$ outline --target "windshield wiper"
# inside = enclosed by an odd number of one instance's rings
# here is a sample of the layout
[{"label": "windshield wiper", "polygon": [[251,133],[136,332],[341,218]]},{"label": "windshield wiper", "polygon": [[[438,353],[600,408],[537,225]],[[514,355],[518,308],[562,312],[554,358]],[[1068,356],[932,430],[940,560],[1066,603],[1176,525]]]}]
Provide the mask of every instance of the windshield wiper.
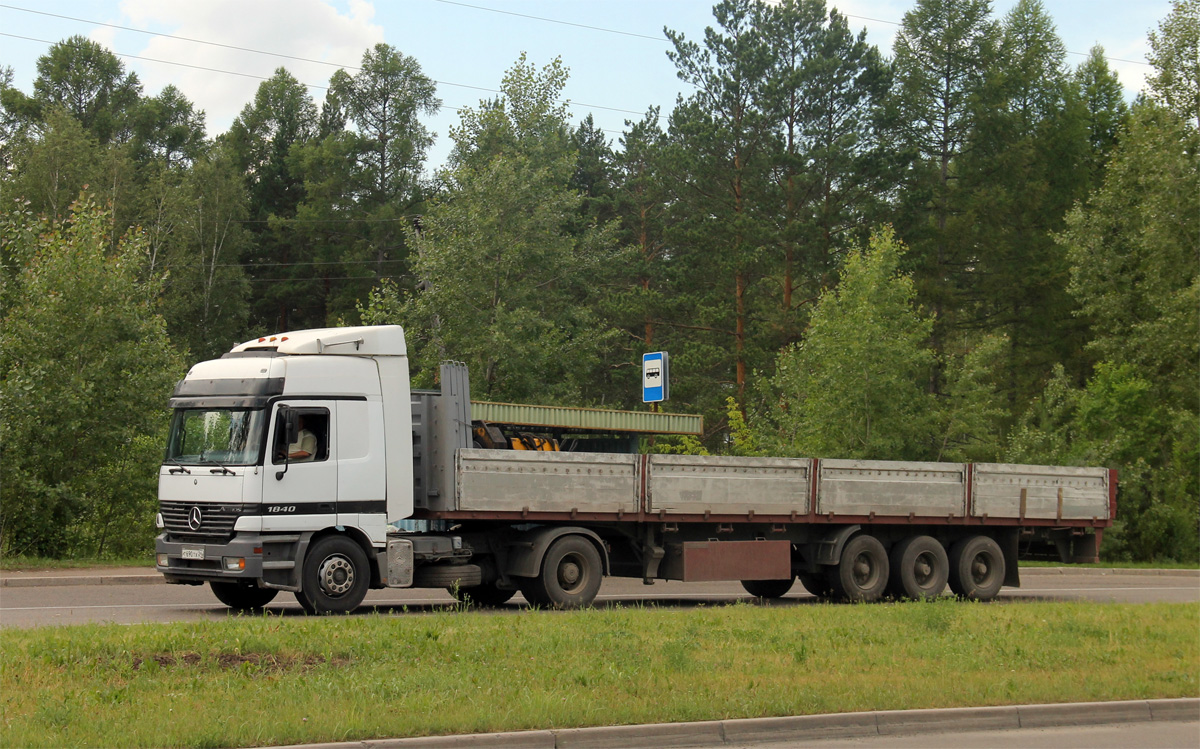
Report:
[{"label": "windshield wiper", "polygon": [[180,473],[191,474],[191,471],[180,462],[178,458],[168,458],[167,461],[173,463],[179,467],[169,469],[169,474],[176,474]]},{"label": "windshield wiper", "polygon": [[225,475],[235,475],[237,474],[221,463],[210,458],[207,458],[200,461],[204,464],[210,464],[218,466],[218,468],[211,469],[209,473]]}]

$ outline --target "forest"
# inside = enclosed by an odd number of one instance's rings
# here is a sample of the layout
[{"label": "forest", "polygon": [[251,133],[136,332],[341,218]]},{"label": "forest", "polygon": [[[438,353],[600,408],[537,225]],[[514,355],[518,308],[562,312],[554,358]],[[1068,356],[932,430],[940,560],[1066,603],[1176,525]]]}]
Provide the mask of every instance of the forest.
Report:
[{"label": "forest", "polygon": [[1120,470],[1119,514],[1101,552],[1105,559],[1198,561],[1200,550],[1200,0],[1177,0],[1149,36],[1149,86],[1130,104],[1099,46],[1075,66],[1039,0],[1022,0],[1000,18],[987,0],[915,0],[887,56],[823,0],[720,0],[702,40],[666,29],[670,59],[690,91],[667,112],[652,108],[613,139],[587,117],[572,123],[562,92],[570,71],[565,61],[519,59],[498,75],[500,93],[460,112],[447,164],[426,163],[433,135],[424,122],[442,103],[419,61],[384,43],[364,51],[359,68],[334,72],[321,102],[283,66],[260,86],[227,131],[209,138],[204,113],[171,84],[153,96],[111,51],[81,35],[51,45],[27,94],[4,68],[0,78],[0,555],[116,558],[150,554],[157,482],[171,390],[191,365],[252,336],[312,327],[392,323],[405,326],[416,386],[432,386],[440,360],[465,361],[478,400],[640,409],[640,354],[666,349],[673,360],[670,411],[705,415],[704,437],[655,440],[647,449],[675,452],[1108,466]]}]

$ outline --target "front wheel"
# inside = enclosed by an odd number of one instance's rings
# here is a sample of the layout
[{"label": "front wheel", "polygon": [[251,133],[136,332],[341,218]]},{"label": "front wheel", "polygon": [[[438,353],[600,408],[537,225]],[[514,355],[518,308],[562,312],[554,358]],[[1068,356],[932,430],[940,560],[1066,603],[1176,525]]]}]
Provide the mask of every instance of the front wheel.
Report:
[{"label": "front wheel", "polygon": [[844,545],[839,564],[829,570],[828,581],[834,597],[840,600],[855,602],[871,602],[880,599],[885,592],[889,577],[889,562],[887,553],[881,542],[872,536],[863,534],[853,537]]},{"label": "front wheel", "polygon": [[256,586],[235,582],[211,581],[210,586],[215,596],[223,603],[235,611],[244,612],[256,611],[272,601],[277,595],[278,590],[260,588]]},{"label": "front wheel", "polygon": [[526,598],[536,605],[544,605],[559,609],[573,609],[586,607],[592,604],[600,588],[603,570],[601,557],[595,546],[583,536],[572,535],[559,538],[551,545],[544,558],[541,573],[521,585],[521,589]]},{"label": "front wheel", "polygon": [[307,601],[306,609],[316,613],[346,613],[356,608],[366,595],[370,581],[370,574],[366,555],[358,544],[343,536],[326,536],[315,543],[309,550],[304,562],[302,578],[302,594],[297,596],[303,604]]},{"label": "front wheel", "polygon": [[787,594],[794,584],[794,578],[776,580],[742,580],[741,585],[750,595],[765,599],[778,599]]}]

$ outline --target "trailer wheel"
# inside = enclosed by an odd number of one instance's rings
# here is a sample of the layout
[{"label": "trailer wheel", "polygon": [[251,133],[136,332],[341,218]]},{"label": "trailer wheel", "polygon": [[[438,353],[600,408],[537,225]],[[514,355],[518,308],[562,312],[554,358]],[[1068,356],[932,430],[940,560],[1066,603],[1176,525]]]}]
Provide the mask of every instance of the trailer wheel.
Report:
[{"label": "trailer wheel", "polygon": [[525,594],[528,600],[531,593],[535,599],[531,603],[550,606],[557,609],[575,609],[592,605],[600,587],[603,570],[601,557],[595,546],[586,538],[576,535],[567,535],[556,540],[550,547],[543,560],[541,575],[529,579],[529,591]]},{"label": "trailer wheel", "polygon": [[886,590],[889,577],[889,563],[887,554],[881,542],[872,536],[863,534],[852,538],[844,545],[839,564],[830,568],[828,581],[834,597],[840,600],[856,602],[871,602],[880,599]]},{"label": "trailer wheel", "polygon": [[905,539],[893,547],[890,556],[890,576],[888,592],[896,598],[931,599],[938,597],[945,589],[949,573],[949,563],[946,551],[940,542],[930,536],[916,536]]},{"label": "trailer wheel", "polygon": [[826,576],[819,573],[799,573],[798,578],[805,589],[810,593],[820,598],[831,598],[833,590]]},{"label": "trailer wheel", "polygon": [[237,582],[211,581],[210,586],[216,598],[235,611],[243,612],[256,611],[272,601],[276,596],[278,591],[273,589],[265,589]]},{"label": "trailer wheel", "polygon": [[741,585],[750,595],[765,599],[777,599],[783,597],[793,587],[794,578],[778,580],[742,580]]},{"label": "trailer wheel", "polygon": [[467,605],[474,605],[486,607],[494,607],[503,605],[507,602],[516,594],[516,590],[507,590],[499,588],[493,583],[486,583],[469,587],[452,587],[447,589],[456,599]]},{"label": "trailer wheel", "polygon": [[365,596],[370,583],[370,574],[366,556],[358,544],[346,537],[337,535],[323,537],[311,547],[304,562],[302,578],[302,596],[298,595],[302,606],[307,598],[314,613],[347,613],[356,608]]},{"label": "trailer wheel", "polygon": [[951,549],[949,557],[950,566],[948,580],[951,590],[958,595],[972,600],[987,601],[994,599],[1002,587],[1006,572],[1004,556],[998,544],[988,536],[978,535],[958,541]]}]

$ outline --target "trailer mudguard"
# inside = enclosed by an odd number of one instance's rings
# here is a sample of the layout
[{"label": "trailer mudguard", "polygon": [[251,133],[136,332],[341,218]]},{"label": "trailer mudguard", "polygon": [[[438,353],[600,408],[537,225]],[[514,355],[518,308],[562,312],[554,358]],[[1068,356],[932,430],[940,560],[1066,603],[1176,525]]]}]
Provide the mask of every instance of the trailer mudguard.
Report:
[{"label": "trailer mudguard", "polygon": [[568,535],[580,535],[586,537],[595,545],[601,556],[604,574],[608,575],[610,571],[608,551],[602,539],[592,530],[581,527],[551,527],[547,526],[534,529],[522,534],[509,545],[505,571],[508,576],[525,577],[535,577],[540,574],[544,556],[552,543],[559,538]]},{"label": "trailer mudguard", "polygon": [[817,544],[816,563],[822,565],[835,565],[839,563],[843,547],[850,537],[862,529],[860,525],[856,524],[833,529],[822,539]]},{"label": "trailer mudguard", "polygon": [[1020,578],[1018,562],[1019,550],[1019,531],[1013,530],[999,533],[996,539],[1000,546],[1005,560],[1005,578],[1003,585],[1009,587],[1020,587]]}]

